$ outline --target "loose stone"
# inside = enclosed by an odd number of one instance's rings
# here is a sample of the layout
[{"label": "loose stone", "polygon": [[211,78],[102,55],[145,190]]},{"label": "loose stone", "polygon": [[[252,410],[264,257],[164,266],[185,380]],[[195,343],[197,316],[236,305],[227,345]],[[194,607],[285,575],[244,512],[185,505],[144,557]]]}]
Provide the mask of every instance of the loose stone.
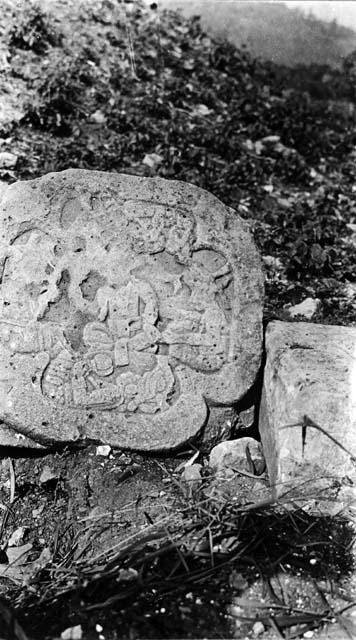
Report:
[{"label": "loose stone", "polygon": [[321,301],[317,298],[312,298],[310,297],[303,300],[302,302],[287,309],[288,312],[291,317],[294,318],[297,316],[302,316],[307,319],[311,319],[317,312],[320,307]]},{"label": "loose stone", "polygon": [[218,473],[236,469],[247,472],[252,475],[259,475],[264,471],[265,463],[260,443],[255,439],[248,437],[243,437],[239,439],[221,442],[212,449],[209,459],[209,465],[214,471]]}]

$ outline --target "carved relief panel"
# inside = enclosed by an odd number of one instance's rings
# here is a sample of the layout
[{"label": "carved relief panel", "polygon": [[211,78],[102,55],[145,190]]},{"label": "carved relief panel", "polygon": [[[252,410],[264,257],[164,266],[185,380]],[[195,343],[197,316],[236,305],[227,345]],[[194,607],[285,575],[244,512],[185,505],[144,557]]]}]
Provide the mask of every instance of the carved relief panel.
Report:
[{"label": "carved relief panel", "polygon": [[[40,442],[89,438],[135,449],[166,449],[178,446],[198,432],[204,424],[210,404],[229,404],[237,401],[251,386],[259,364],[261,333],[261,274],[258,256],[245,223],[218,201],[201,190],[182,183],[73,170],[14,186],[3,206],[2,269],[0,300],[0,342],[6,378],[2,383],[1,408],[3,420]],[[27,195],[26,206],[17,189],[20,185]]]}]

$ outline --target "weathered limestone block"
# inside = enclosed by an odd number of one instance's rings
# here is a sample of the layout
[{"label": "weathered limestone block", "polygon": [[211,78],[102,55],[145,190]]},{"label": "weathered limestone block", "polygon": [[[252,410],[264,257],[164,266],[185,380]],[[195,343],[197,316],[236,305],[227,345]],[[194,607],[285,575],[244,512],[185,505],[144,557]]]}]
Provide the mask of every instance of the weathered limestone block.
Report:
[{"label": "weathered limestone block", "polygon": [[261,263],[247,224],[209,193],[186,183],[78,170],[69,170],[31,181],[14,184],[5,191],[0,208],[1,232],[0,347],[1,353],[0,418],[8,427],[42,444],[90,439],[119,447],[143,450],[165,450],[175,448],[196,435],[206,422],[209,405],[229,405],[238,401],[253,384],[260,362],[261,344],[262,286]]},{"label": "weathered limestone block", "polygon": [[346,493],[352,501],[356,495],[356,328],[318,325],[304,322],[297,323],[273,322],[268,325],[266,336],[266,352],[267,356],[259,422],[259,427],[270,480],[278,496],[293,488],[302,495],[312,494],[317,489],[336,488],[347,485],[350,489]]}]

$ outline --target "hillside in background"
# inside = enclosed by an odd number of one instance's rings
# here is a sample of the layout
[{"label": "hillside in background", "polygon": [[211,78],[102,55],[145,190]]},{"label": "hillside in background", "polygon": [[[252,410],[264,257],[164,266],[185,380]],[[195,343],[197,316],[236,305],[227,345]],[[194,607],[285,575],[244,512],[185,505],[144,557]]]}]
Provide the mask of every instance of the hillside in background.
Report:
[{"label": "hillside in background", "polygon": [[356,48],[356,32],[333,22],[324,22],[311,15],[304,15],[300,10],[288,8],[283,2],[249,2],[209,0],[159,0],[160,7],[180,8],[185,16],[200,15],[203,27],[218,35],[226,37],[238,47],[245,45],[251,53],[276,63],[290,66],[315,64],[322,65],[326,64],[332,67],[340,67],[343,58]]}]

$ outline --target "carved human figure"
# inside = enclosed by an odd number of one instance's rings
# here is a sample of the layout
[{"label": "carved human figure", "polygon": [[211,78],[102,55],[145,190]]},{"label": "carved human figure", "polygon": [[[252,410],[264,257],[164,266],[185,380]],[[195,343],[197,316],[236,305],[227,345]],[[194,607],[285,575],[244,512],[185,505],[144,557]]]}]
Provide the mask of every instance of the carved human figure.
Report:
[{"label": "carved human figure", "polygon": [[[83,335],[83,341],[89,348],[88,355],[103,352],[113,351],[113,366],[118,367],[128,366],[130,362],[130,352],[135,351],[150,353],[155,353],[160,334],[155,326],[158,316],[158,303],[155,293],[148,283],[133,277],[127,284],[117,289],[108,286],[100,288],[97,293],[96,298],[98,308],[98,321],[86,324]],[[142,354],[142,361],[147,360],[148,364],[152,364],[152,357],[145,358],[145,354]]]},{"label": "carved human figure", "polygon": [[[155,355],[158,348],[157,344],[161,334],[155,326],[158,315],[158,301],[150,284],[133,276],[130,281],[117,289],[108,286],[99,288],[96,296],[98,320],[85,324],[82,340],[87,351],[75,353],[65,348],[51,360],[44,373],[42,387],[45,394],[61,403],[68,403],[78,407],[107,407],[114,406],[120,411],[154,413],[168,408],[167,399],[174,386],[174,377],[166,356]],[[139,361],[140,373],[132,372],[129,367]]]},{"label": "carved human figure", "polygon": [[231,279],[231,270],[227,262],[213,273],[198,262],[192,261],[189,266],[181,276],[181,285],[183,291],[184,284],[190,295],[177,296],[167,307],[170,319],[168,326],[163,332],[162,340],[171,346],[170,353],[182,361],[190,362],[191,366],[195,363],[198,368],[209,370],[221,367],[223,363],[222,357],[226,352],[226,344],[228,329],[228,324],[223,310],[218,301],[218,295]]}]

